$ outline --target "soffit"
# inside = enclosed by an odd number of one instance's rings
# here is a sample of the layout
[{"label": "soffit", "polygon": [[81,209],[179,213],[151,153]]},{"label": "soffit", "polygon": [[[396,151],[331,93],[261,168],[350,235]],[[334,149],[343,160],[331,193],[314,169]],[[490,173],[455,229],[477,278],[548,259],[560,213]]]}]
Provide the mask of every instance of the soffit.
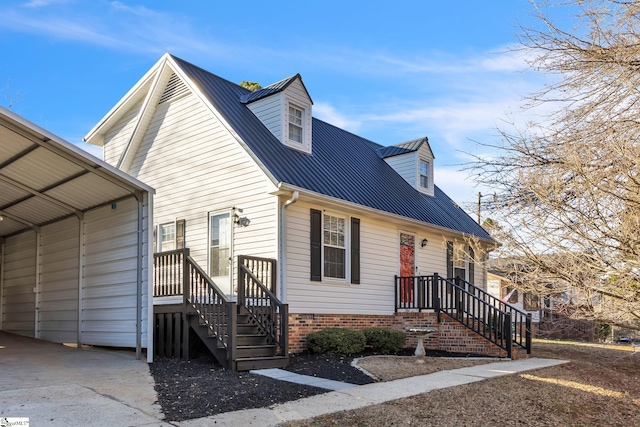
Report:
[{"label": "soffit", "polygon": [[153,191],[151,188],[115,170],[103,162],[5,109],[0,107],[0,217],[0,237],[5,237],[48,224],[72,215],[78,215],[92,208],[107,204],[143,191]]}]

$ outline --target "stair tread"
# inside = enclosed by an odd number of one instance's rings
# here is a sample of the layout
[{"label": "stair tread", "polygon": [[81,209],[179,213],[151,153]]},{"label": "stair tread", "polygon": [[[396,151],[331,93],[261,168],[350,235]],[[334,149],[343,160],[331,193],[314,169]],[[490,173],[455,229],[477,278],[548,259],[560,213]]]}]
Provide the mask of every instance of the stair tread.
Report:
[{"label": "stair tread", "polygon": [[236,361],[252,361],[271,360],[277,360],[286,359],[289,357],[283,356],[254,356],[252,357],[238,357],[237,356]]}]

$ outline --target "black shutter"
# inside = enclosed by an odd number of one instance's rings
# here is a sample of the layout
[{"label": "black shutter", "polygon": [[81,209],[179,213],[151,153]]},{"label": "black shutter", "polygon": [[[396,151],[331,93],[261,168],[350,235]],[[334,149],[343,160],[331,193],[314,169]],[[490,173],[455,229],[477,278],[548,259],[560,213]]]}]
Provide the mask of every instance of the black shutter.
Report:
[{"label": "black shutter", "polygon": [[453,242],[447,240],[446,245],[446,251],[447,273],[447,279],[452,279],[454,278],[453,259]]},{"label": "black shutter", "polygon": [[176,249],[181,249],[185,248],[185,219],[181,219],[176,221]]},{"label": "black shutter", "polygon": [[473,249],[470,245],[469,248],[469,276],[468,281],[469,283],[474,284],[474,273],[475,275],[474,268],[474,264],[475,254]]},{"label": "black shutter", "polygon": [[351,284],[360,284],[360,219],[356,218],[351,218]]},{"label": "black shutter", "polygon": [[322,277],[322,253],[321,255],[322,247],[322,213],[320,210],[310,209],[310,230],[311,252],[311,276],[310,280],[315,281],[321,281]]}]

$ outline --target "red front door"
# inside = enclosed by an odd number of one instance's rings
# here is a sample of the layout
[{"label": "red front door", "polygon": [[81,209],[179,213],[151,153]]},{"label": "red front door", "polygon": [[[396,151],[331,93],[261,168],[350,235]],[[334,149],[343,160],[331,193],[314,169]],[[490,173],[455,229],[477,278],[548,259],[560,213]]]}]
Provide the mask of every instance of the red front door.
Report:
[{"label": "red front door", "polygon": [[401,302],[405,303],[413,301],[414,291],[414,281],[413,277],[415,272],[415,236],[403,233],[400,233],[400,276],[405,279],[401,279],[401,287],[400,292]]}]

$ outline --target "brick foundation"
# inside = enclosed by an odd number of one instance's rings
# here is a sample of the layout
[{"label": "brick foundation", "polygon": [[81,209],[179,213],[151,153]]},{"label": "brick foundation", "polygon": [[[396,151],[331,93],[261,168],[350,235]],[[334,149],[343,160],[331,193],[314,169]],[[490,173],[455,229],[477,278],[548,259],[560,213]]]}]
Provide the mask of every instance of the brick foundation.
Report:
[{"label": "brick foundation", "polygon": [[[392,315],[351,315],[329,314],[289,314],[289,352],[298,353],[307,349],[306,337],[310,333],[327,328],[337,327],[358,330],[374,327],[382,327],[402,331],[408,326],[422,326],[438,328],[437,332],[427,335],[424,340],[426,350],[437,350],[461,353],[471,353],[496,357],[506,357],[506,352],[463,326],[441,315],[441,322],[437,323],[437,318],[434,312],[399,312]],[[406,347],[415,347],[417,343],[417,337],[413,334],[407,333]],[[514,356],[519,358],[526,357],[526,352],[517,352],[514,346]]]}]

